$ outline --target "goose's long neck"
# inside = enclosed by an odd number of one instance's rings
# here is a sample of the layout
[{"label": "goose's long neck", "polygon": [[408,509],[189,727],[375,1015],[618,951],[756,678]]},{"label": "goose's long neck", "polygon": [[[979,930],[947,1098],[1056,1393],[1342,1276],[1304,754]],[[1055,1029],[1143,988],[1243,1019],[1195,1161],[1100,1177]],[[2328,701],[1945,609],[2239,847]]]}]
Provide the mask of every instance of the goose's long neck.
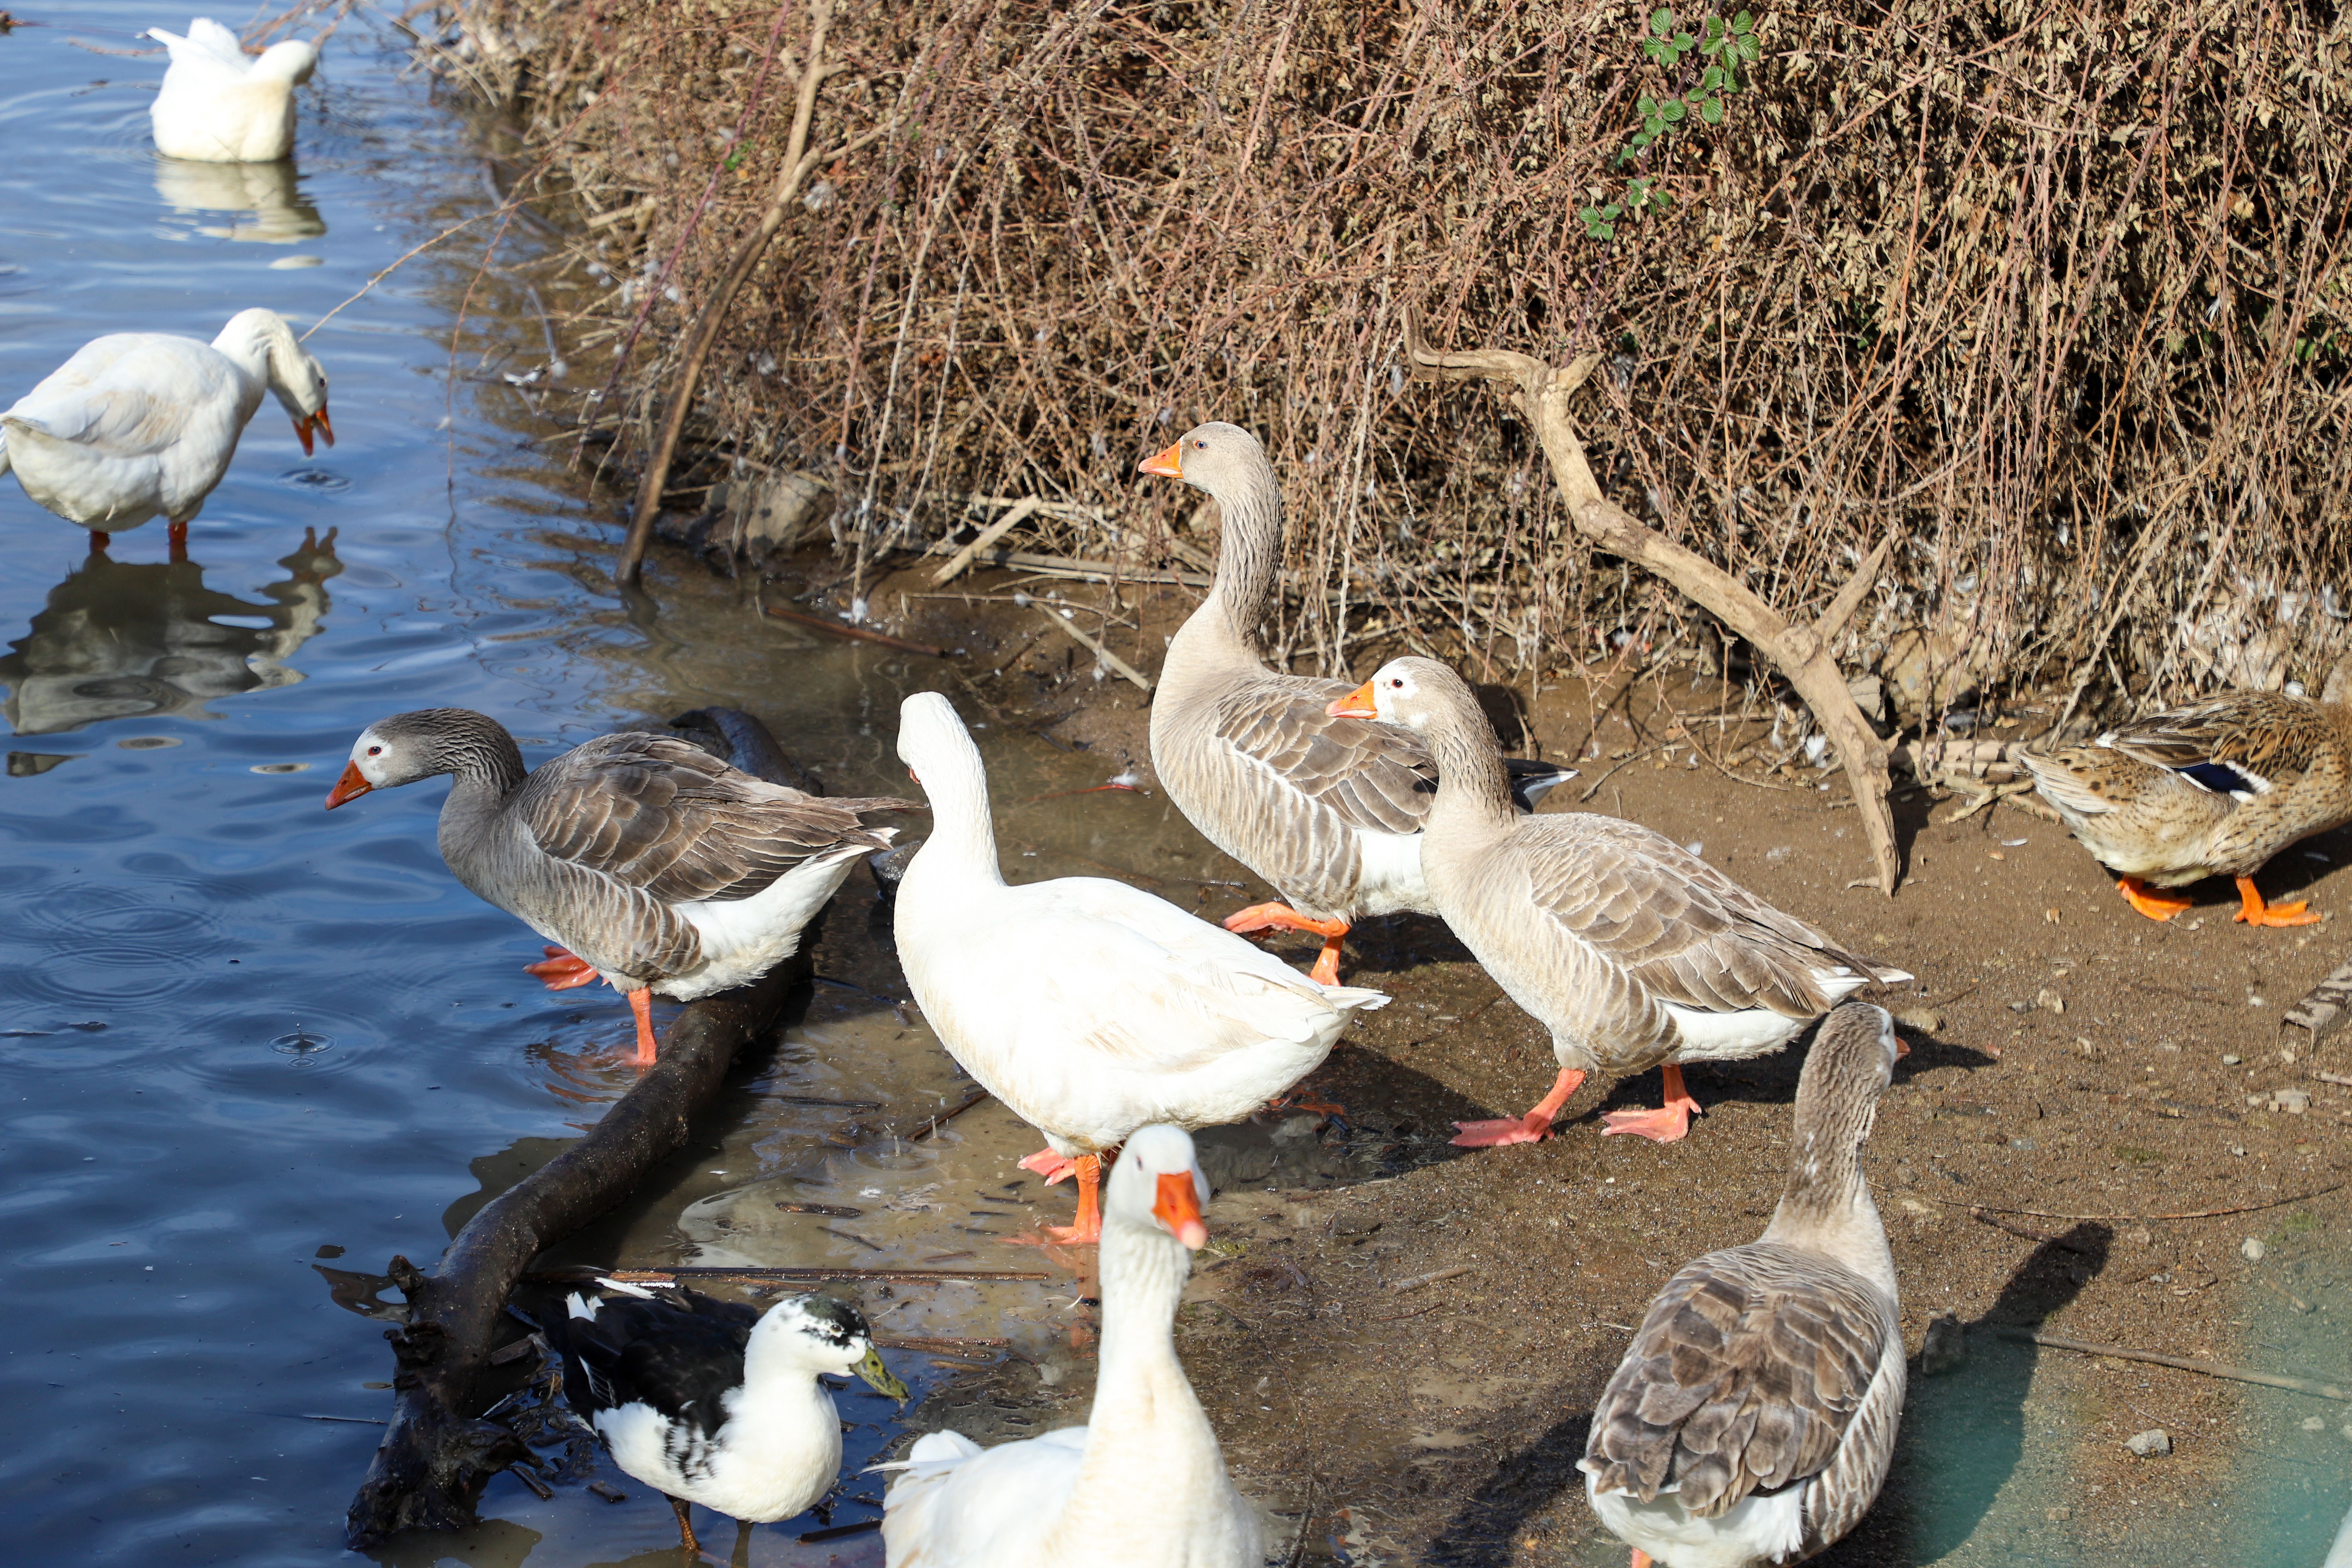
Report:
[{"label": "goose's long neck", "polygon": [[502,728],[485,727],[443,737],[436,759],[453,778],[453,788],[444,808],[443,819],[488,814],[499,808],[523,783],[528,774],[518,744]]},{"label": "goose's long neck", "polygon": [[1106,1508],[1133,1516],[1140,1510],[1215,1496],[1224,1484],[1222,1457],[1213,1434],[1177,1357],[1171,1327],[1189,1272],[1190,1256],[1181,1244],[1159,1230],[1108,1215],[1099,1249],[1104,1308],[1097,1386],[1088,1428],[1087,1457],[1074,1495],[1074,1508]]},{"label": "goose's long neck", "polygon": [[1891,1252],[1862,1166],[1861,1150],[1874,1118],[1876,1097],[1842,1093],[1833,1082],[1817,1099],[1801,1093],[1791,1140],[1790,1169],[1781,1199],[1762,1238],[1829,1255],[1895,1294],[1895,1276]]},{"label": "goose's long neck", "polygon": [[1169,664],[1179,670],[1188,661],[1211,660],[1224,667],[1238,663],[1262,668],[1264,659],[1263,626],[1274,613],[1282,544],[1282,501],[1270,467],[1231,492],[1218,495],[1222,531],[1215,581],[1208,596],[1171,643]]},{"label": "goose's long neck", "polygon": [[300,349],[284,321],[271,311],[257,309],[242,311],[231,319],[211,345],[236,366],[248,384],[248,394],[256,401],[273,383],[273,361],[283,356],[289,363]]},{"label": "goose's long neck", "polygon": [[1433,713],[1423,735],[1439,771],[1439,788],[1431,812],[1430,829],[1437,834],[1507,831],[1517,816],[1503,760],[1484,714],[1470,698],[1440,694],[1444,706]]},{"label": "goose's long neck", "polygon": [[967,745],[967,753],[940,767],[927,768],[922,782],[932,810],[932,830],[909,876],[934,854],[940,858],[937,864],[954,867],[961,878],[997,886],[1003,885],[990,808],[985,772],[976,748]]}]

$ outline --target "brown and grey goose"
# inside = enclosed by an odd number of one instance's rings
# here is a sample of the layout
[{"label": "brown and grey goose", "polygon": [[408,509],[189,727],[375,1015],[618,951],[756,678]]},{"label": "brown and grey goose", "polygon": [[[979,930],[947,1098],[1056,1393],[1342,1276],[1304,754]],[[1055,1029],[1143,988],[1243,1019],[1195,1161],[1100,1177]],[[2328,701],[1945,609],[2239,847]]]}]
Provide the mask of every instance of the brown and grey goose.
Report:
[{"label": "brown and grey goose", "polygon": [[[1231,424],[1210,422],[1140,464],[1141,471],[1181,480],[1217,500],[1223,521],[1213,588],[1171,640],[1153,702],[1150,734],[1153,766],[1170,797],[1203,837],[1274,885],[1285,901],[1256,904],[1226,919],[1228,930],[1296,929],[1325,938],[1312,978],[1337,984],[1341,942],[1354,918],[1405,910],[1437,912],[1422,877],[1418,837],[1430,813],[1439,773],[1426,746],[1412,734],[1328,711],[1349,682],[1278,673],[1265,663],[1260,630],[1275,608],[1283,533],[1281,494],[1271,466],[1255,437]],[[1574,771],[1512,758],[1504,766],[1522,809]]]},{"label": "brown and grey goose", "polygon": [[655,1060],[649,993],[688,1001],[754,980],[795,951],[801,932],[860,858],[886,847],[896,829],[862,826],[861,812],[918,808],[891,798],[830,800],[751,776],[679,738],[630,731],[591,740],[527,773],[517,742],[499,723],[474,710],[438,708],[394,715],[363,730],[326,805],[331,810],[361,795],[447,773],[454,782],[439,819],[438,847],[463,885],[559,945],[527,970],[561,990],[603,979],[626,994],[635,1016],[639,1064]]},{"label": "brown and grey goose", "polygon": [[1797,1094],[1789,1178],[1772,1220],[1758,1241],[1705,1255],[1682,1268],[1657,1295],[1598,1405],[1582,1460],[1589,1500],[1604,1525],[1633,1548],[1634,1568],[1753,1568],[1809,1559],[1848,1532],[1874,1501],[1888,1468],[1906,1384],[1894,1262],[1859,1160],[1901,1047],[1883,1009],[1851,1002],[1832,1012],[1810,1053]]},{"label": "brown and grey goose", "polygon": [[1515,808],[1491,728],[1465,683],[1444,664],[1408,657],[1391,661],[1331,710],[1412,729],[1430,745],[1441,781],[1419,845],[1423,872],[1438,912],[1511,998],[1549,1029],[1560,1071],[1552,1090],[1524,1117],[1462,1124],[1455,1144],[1474,1147],[1538,1141],[1588,1074],[1626,1075],[1662,1066],[1665,1090],[1661,1110],[1607,1113],[1603,1129],[1668,1142],[1682,1138],[1697,1106],[1683,1083],[1679,1063],[1757,1057],[1778,1049],[1850,992],[1868,983],[1910,980],[1908,973],[1838,949],[1812,927],[1774,908],[1666,837],[1643,826],[1589,812],[1521,816]]}]

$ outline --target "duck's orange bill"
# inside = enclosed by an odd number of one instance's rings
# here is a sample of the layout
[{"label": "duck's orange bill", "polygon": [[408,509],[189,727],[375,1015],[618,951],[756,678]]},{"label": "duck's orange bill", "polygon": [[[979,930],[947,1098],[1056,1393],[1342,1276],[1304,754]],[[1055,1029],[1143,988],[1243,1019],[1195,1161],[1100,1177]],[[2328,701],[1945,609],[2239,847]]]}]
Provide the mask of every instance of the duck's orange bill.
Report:
[{"label": "duck's orange bill", "polygon": [[1373,683],[1369,680],[1353,691],[1329,704],[1326,711],[1329,716],[1338,717],[1345,716],[1369,719],[1377,718]]},{"label": "duck's orange bill", "polygon": [[1142,460],[1139,466],[1139,471],[1173,479],[1181,479],[1181,459],[1182,444],[1181,439],[1162,451]]},{"label": "duck's orange bill", "polygon": [[355,763],[347,763],[346,766],[326,800],[324,808],[332,809],[360,795],[370,792],[373,787],[361,773]]},{"label": "duck's orange bill", "polygon": [[1192,1171],[1157,1176],[1157,1198],[1151,1213],[1188,1248],[1198,1250],[1208,1237]]},{"label": "duck's orange bill", "polygon": [[1912,1048],[1909,1043],[1898,1037],[1897,1043],[1897,1060],[1902,1059],[1911,1054]]},{"label": "duck's orange bill", "polygon": [[313,440],[314,432],[324,437],[327,445],[331,447],[334,445],[334,437],[325,408],[321,407],[317,413],[293,420],[293,426],[301,443],[306,457],[312,455],[314,450]]}]

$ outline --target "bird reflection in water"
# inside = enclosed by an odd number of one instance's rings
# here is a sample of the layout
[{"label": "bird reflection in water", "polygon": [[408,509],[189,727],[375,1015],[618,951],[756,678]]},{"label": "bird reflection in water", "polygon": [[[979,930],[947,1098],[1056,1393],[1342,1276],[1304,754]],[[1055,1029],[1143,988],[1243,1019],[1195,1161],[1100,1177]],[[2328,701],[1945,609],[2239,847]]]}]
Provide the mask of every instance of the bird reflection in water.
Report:
[{"label": "bird reflection in water", "polygon": [[297,172],[291,160],[257,163],[195,162],[158,156],[154,163],[157,195],[179,215],[234,214],[237,218],[226,226],[198,224],[195,232],[215,238],[286,245],[325,235],[328,227],[316,210],[299,192]]},{"label": "bird reflection in water", "polygon": [[341,571],[331,528],[322,541],[307,529],[300,547],[278,562],[290,575],[260,590],[268,603],[253,603],[204,586],[201,565],[182,558],[164,563],[124,563],[96,552],[48,594],[47,604],[0,662],[7,696],[0,709],[17,735],[59,733],[105,720],[185,713],[205,718],[207,700],[296,683],[303,677],[286,661],[320,629],[331,604],[323,583]]}]

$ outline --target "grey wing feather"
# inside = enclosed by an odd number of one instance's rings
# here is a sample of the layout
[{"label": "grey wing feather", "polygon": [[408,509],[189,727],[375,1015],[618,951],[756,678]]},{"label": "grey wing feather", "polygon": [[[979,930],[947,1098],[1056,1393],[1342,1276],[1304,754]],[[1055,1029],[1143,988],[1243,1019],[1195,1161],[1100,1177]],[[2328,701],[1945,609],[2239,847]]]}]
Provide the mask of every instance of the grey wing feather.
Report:
[{"label": "grey wing feather", "polygon": [[1766,902],[1670,839],[1645,827],[1590,813],[1541,817],[1521,824],[1510,847],[1528,874],[1534,899],[1560,926],[1662,999],[1706,1011],[1727,1012],[1761,1006],[1786,1016],[1803,1017],[1824,1012],[1834,999],[1822,991],[1814,971],[1843,966],[1873,979],[1898,978],[1903,973],[1833,947],[1821,932]]},{"label": "grey wing feather", "polygon": [[828,801],[754,778],[673,737],[631,732],[593,740],[534,772],[525,784],[517,810],[545,855],[667,904],[736,900],[754,896],[813,856],[838,848],[880,849],[888,838],[859,824],[856,810],[878,808],[877,801]]},{"label": "grey wing feather", "polygon": [[1247,681],[1218,702],[1213,726],[1216,737],[1278,776],[1297,795],[1336,815],[1349,828],[1409,835],[1420,831],[1434,795],[1437,772],[1424,745],[1409,731],[1373,721],[1330,716],[1326,706],[1350,689],[1343,682],[1267,677]]},{"label": "grey wing feather", "polygon": [[1865,1403],[1890,1342],[1887,1304],[1878,1290],[1858,1276],[1820,1257],[1766,1242],[1706,1255],[1683,1268],[1656,1298],[1595,1411],[1583,1465],[1601,1491],[1623,1490],[1647,1503],[1671,1486],[1685,1511],[1699,1518],[1716,1518],[1755,1491],[1775,1491],[1828,1469]]},{"label": "grey wing feather", "polygon": [[2277,693],[2238,692],[2183,709],[2146,716],[2101,737],[2099,742],[2147,763],[2178,771],[2217,761],[2264,780],[2300,776],[2337,753],[2340,742],[2319,709],[2311,703]]}]

